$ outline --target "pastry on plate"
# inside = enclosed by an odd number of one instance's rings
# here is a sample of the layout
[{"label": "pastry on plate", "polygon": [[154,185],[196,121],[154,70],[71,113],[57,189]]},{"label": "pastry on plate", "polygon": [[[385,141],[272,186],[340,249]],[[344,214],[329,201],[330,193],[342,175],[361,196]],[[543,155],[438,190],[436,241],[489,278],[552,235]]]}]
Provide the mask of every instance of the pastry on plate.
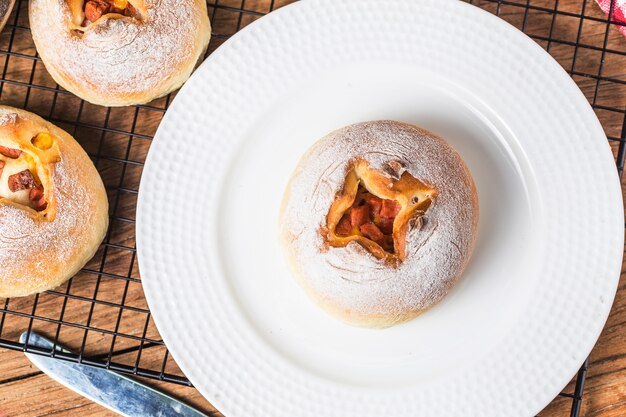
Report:
[{"label": "pastry on plate", "polygon": [[352,324],[373,327],[385,327],[414,318],[441,300],[459,279],[470,258],[476,237],[479,210],[476,190],[471,174],[460,156],[445,140],[430,132],[409,124],[393,121],[374,121],[348,126],[331,133],[314,144],[301,159],[285,192],[280,218],[280,238],[291,267],[299,282],[323,308]]},{"label": "pastry on plate", "polygon": [[95,253],[104,237],[108,226],[108,205],[106,193],[101,179],[91,160],[79,144],[66,132],[32,113],[5,106],[0,106],[0,297],[24,296],[54,288],[75,275]]},{"label": "pastry on plate", "polygon": [[180,87],[188,78],[206,50],[210,37],[210,27],[205,0],[30,0],[29,15],[32,34],[37,49],[48,71],[59,85],[91,103],[109,106],[122,106],[147,103]]}]

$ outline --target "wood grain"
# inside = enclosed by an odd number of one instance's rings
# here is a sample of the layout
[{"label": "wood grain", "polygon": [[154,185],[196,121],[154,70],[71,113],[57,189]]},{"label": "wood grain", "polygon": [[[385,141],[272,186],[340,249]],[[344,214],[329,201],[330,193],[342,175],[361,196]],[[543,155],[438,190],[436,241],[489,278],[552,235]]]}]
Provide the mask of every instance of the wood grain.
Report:
[{"label": "wood grain", "polygon": [[[0,339],[15,341],[28,326],[50,337],[58,336],[59,342],[90,357],[178,376],[183,375],[167,353],[152,319],[142,290],[135,250],[134,220],[137,192],[145,158],[167,102],[165,98],[140,108],[108,109],[82,102],[71,94],[58,89],[40,61],[34,58],[36,52],[27,29],[27,1],[23,0],[17,6],[6,28],[0,34],[0,62],[5,81],[0,88],[0,103],[28,109],[50,119],[74,135],[91,155],[106,184],[111,205],[111,228],[105,244],[79,275],[58,289],[38,296],[0,301]],[[610,140],[613,152],[617,156],[626,117],[626,56],[626,40],[615,29],[596,19],[605,18],[593,1],[528,0],[531,10],[521,7],[527,0],[518,0],[498,4],[493,1],[471,1],[476,5],[500,16],[527,33],[554,56],[566,71],[570,72],[590,103],[607,108],[595,109]],[[0,354],[0,416],[110,416],[114,414],[59,385],[34,368],[21,352],[4,350]],[[626,415],[626,275],[623,268],[619,288],[608,322],[591,356],[583,400],[581,417],[614,417]],[[231,35],[269,10],[270,0],[220,0],[217,6],[209,7],[214,35],[209,48],[211,53]],[[195,389],[168,383],[148,381],[210,414],[220,415]],[[572,399],[559,396],[539,415],[543,417],[568,417]],[[242,14],[232,10],[243,6],[251,12]],[[574,389],[571,382],[563,391],[571,393]],[[568,13],[581,14],[591,18],[580,19]],[[279,7],[293,0],[273,2]],[[602,53],[604,44],[613,52]],[[17,55],[7,56],[8,50]],[[578,42],[586,46],[576,48]]]},{"label": "wood grain", "polygon": [[[16,375],[11,378],[0,378],[0,417],[8,416],[12,417],[57,416],[69,417],[98,416],[115,416],[118,415],[94,403],[53,381],[31,364],[21,352],[10,351],[2,353],[3,361],[10,361],[14,367],[20,370],[21,375]],[[150,385],[173,396],[182,400],[186,403],[199,409],[212,416],[222,416],[193,388],[162,382],[150,381],[145,381]],[[150,347],[144,352],[150,357]],[[153,360],[159,360],[156,356]]]}]

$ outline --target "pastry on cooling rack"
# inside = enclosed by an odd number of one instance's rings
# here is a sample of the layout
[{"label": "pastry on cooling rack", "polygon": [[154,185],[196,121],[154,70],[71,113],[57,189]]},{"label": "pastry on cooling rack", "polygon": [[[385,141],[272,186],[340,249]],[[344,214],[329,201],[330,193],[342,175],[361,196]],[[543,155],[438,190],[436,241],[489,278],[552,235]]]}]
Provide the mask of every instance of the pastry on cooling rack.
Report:
[{"label": "pastry on cooling rack", "polygon": [[6,106],[0,106],[0,297],[24,296],[56,287],[74,275],[95,253],[106,232],[108,224],[108,205],[106,193],[100,177],[91,160],[81,147],[69,134],[50,123],[31,113]]},{"label": "pastry on cooling rack", "polygon": [[335,131],[315,143],[301,159],[285,192],[280,221],[280,238],[291,267],[302,286],[322,307],[352,324],[375,327],[385,327],[414,318],[441,300],[459,279],[470,258],[475,240],[479,208],[474,182],[463,160],[443,139],[432,133],[412,125],[393,121],[375,121],[352,125]]},{"label": "pastry on cooling rack", "polygon": [[108,106],[121,106],[146,103],[179,88],[188,78],[206,50],[210,37],[210,27],[205,0],[31,0],[29,10],[31,31],[37,49],[48,71],[57,83],[78,96],[92,103]]}]

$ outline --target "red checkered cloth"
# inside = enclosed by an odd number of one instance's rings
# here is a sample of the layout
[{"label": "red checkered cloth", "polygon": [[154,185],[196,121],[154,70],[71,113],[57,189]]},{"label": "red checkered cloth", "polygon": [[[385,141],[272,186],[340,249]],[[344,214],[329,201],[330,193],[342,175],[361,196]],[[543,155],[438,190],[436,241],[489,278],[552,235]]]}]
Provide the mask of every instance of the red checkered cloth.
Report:
[{"label": "red checkered cloth", "polygon": [[[596,0],[602,10],[606,13],[612,12],[611,19],[613,21],[624,23],[626,24],[626,0]],[[622,25],[615,25],[621,33],[626,36],[626,26]]]}]

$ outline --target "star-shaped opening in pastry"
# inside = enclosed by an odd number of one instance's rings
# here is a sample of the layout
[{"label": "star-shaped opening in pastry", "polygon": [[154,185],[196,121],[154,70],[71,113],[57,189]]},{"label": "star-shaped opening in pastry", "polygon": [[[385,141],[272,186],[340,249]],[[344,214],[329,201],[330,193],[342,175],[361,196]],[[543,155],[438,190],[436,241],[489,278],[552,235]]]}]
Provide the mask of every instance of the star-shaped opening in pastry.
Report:
[{"label": "star-shaped opening in pastry", "polygon": [[30,141],[24,138],[23,143],[8,143],[4,141],[0,148],[0,203],[8,204],[23,209],[31,211],[35,217],[39,217],[43,220],[52,220],[55,211],[49,205],[52,195],[49,190],[51,185],[50,174],[46,164],[57,162],[59,158],[58,150],[55,138],[49,132],[41,132],[32,137]]},{"label": "star-shaped opening in pastry", "polygon": [[76,30],[80,31],[104,17],[113,18],[117,18],[130,17],[135,19],[142,20],[142,14],[144,11],[143,1],[115,0],[66,0],[69,7],[74,25]]},{"label": "star-shaped opening in pastry", "polygon": [[397,161],[390,161],[385,164],[384,171],[371,168],[367,161],[360,159],[355,161],[347,173],[343,188],[332,203],[326,218],[326,238],[329,245],[335,247],[343,247],[353,241],[357,241],[378,259],[384,259],[395,263],[404,260],[406,252],[406,236],[410,226],[418,224],[437,196],[437,189],[417,179],[404,169],[403,165]]}]

